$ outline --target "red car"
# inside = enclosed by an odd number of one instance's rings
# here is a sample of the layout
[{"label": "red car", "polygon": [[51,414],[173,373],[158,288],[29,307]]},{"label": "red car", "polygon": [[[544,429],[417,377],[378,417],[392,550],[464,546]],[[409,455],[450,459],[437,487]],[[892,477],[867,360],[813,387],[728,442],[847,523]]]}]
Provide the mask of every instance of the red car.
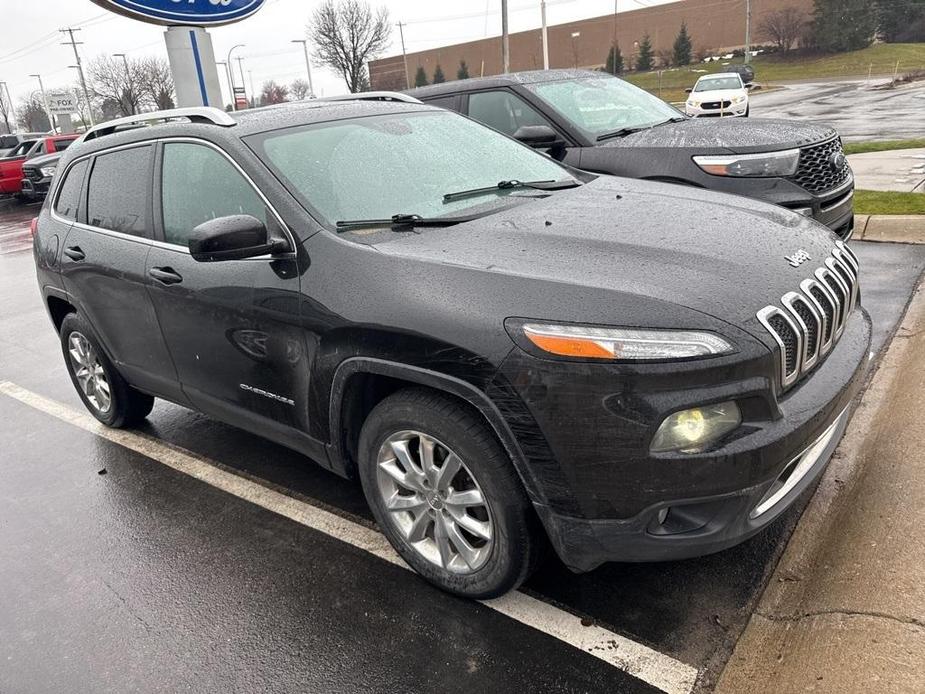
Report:
[{"label": "red car", "polygon": [[24,141],[6,156],[0,160],[0,194],[10,194],[17,195],[21,194],[22,166],[24,161],[36,156],[62,151],[80,136],[76,134],[43,137],[36,139]]}]

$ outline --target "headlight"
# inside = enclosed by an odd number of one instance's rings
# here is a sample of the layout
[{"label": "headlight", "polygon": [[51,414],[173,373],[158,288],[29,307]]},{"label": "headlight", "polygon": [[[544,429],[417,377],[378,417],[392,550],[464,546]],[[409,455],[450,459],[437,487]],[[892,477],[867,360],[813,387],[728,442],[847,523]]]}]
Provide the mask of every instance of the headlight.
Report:
[{"label": "headlight", "polygon": [[649,449],[653,452],[663,452],[678,451],[684,453],[698,453],[723,436],[737,428],[741,423],[741,413],[736,403],[731,401],[720,404],[694,408],[674,413],[664,420],[654,435]]},{"label": "headlight", "polygon": [[733,103],[738,104],[740,104],[746,101],[747,97],[746,95],[740,95],[742,96],[738,96],[733,99]]},{"label": "headlight", "polygon": [[717,335],[707,332],[645,329],[599,328],[563,325],[548,325],[531,323],[523,326],[523,333],[530,342],[542,351],[559,356],[612,360],[667,360],[709,356],[733,352],[733,346]]},{"label": "headlight", "polygon": [[56,170],[56,166],[48,166],[42,167],[40,169],[41,174],[45,177],[53,177]]},{"label": "headlight", "polygon": [[691,107],[697,107],[699,106],[699,102],[691,100],[689,101],[687,101],[687,105]]},{"label": "headlight", "polygon": [[777,152],[741,155],[719,156],[697,156],[693,157],[694,162],[704,171],[713,175],[741,177],[765,177],[790,176],[796,173],[800,156],[800,149],[794,149]]}]

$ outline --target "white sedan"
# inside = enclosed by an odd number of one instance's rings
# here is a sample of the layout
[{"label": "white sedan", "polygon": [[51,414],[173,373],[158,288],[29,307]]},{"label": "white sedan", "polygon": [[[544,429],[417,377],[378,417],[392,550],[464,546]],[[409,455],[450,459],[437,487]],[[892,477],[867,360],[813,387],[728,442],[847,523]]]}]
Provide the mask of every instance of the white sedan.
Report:
[{"label": "white sedan", "polygon": [[749,117],[749,92],[738,73],[718,73],[701,76],[693,88],[686,90],[689,94],[685,107],[686,114],[695,117],[721,117],[728,116]]}]

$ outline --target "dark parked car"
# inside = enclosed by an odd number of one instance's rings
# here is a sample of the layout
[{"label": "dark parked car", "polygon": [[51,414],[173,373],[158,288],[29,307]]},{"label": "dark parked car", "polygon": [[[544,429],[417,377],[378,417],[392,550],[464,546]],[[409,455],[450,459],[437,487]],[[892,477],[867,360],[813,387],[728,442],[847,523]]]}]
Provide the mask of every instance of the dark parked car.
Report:
[{"label": "dark parked car", "polygon": [[0,135],[0,158],[4,158],[8,156],[19,146],[26,140],[33,141],[44,136],[40,133],[13,133]]},{"label": "dark parked car", "polygon": [[580,173],[457,114],[422,104],[316,101],[229,114],[211,108],[166,113],[191,119],[120,131],[135,120],[99,126],[64,156],[35,229],[37,277],[72,380],[89,411],[109,427],[131,426],[150,413],[155,396],[179,403],[296,449],[340,475],[359,478],[376,519],[401,556],[428,580],[457,594],[487,598],[518,586],[531,571],[546,536],[567,566],[586,571],[605,561],[665,560],[714,552],[742,541],[771,523],[820,475],[844,429],[866,365],[871,323],[859,303],[858,261],[844,243],[811,219],[754,200],[676,186]]},{"label": "dark parked car", "polygon": [[61,157],[61,152],[38,156],[23,162],[22,167],[22,177],[20,198],[28,202],[36,201],[44,198],[48,191],[58,163]]},{"label": "dark parked car", "polygon": [[786,207],[827,225],[846,240],[853,231],[853,176],[837,133],[829,127],[794,121],[759,119],[735,120],[691,119],[659,99],[625,81],[604,73],[579,70],[553,70],[516,73],[442,83],[408,91],[420,100],[462,113],[499,131],[545,151],[564,163],[594,172],[675,183],[743,195]]}]

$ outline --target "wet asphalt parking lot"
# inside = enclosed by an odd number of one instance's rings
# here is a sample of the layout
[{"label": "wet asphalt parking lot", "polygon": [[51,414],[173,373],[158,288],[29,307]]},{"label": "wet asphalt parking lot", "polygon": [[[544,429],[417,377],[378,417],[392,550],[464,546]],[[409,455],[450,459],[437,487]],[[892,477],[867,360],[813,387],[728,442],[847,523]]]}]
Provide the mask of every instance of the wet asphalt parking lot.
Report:
[{"label": "wet asphalt parking lot", "polygon": [[874,78],[869,81],[864,79],[837,81],[822,83],[808,82],[788,85],[782,89],[765,93],[756,92],[751,96],[752,116],[758,118],[779,118],[804,120],[834,126],[845,141],[899,139],[921,137],[923,116],[925,109],[925,82],[921,81],[888,89],[889,80]]},{"label": "wet asphalt parking lot", "polygon": [[[607,692],[708,691],[730,653],[803,507],[799,504],[764,533],[736,548],[702,559],[659,564],[610,564],[586,575],[573,575],[551,557],[518,595],[485,606],[439,593],[396,563],[376,532],[358,486],[336,477],[293,452],[180,407],[160,401],[142,429],[115,436],[93,425],[69,383],[57,341],[36,288],[27,224],[35,208],[0,211],[0,634],[0,689],[1,693],[213,691],[424,692],[520,691]],[[854,242],[862,264],[863,302],[875,321],[875,352],[884,349],[925,266],[925,247]]]}]

